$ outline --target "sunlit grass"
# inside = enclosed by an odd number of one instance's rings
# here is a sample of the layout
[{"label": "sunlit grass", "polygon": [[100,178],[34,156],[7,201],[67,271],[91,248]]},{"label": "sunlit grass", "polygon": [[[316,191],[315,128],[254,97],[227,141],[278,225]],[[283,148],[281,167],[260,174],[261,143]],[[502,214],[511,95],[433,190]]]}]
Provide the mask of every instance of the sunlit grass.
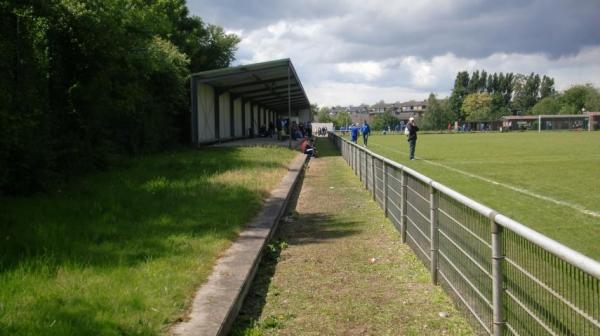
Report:
[{"label": "sunlit grass", "polygon": [[249,219],[258,211],[263,200],[284,175],[288,163],[295,154],[285,148],[248,148],[208,149],[200,151],[183,151],[135,159],[128,163],[128,167],[81,178],[49,195],[1,199],[0,210],[0,335],[151,335],[163,333],[171,323],[184,315],[194,291],[207,277],[215,260]]},{"label": "sunlit grass", "polygon": [[586,214],[572,207],[558,204],[519,192],[456,172],[440,166],[450,167],[494,181],[532,192],[538,195],[569,203],[600,214],[600,132],[514,132],[510,133],[467,134],[424,134],[419,136],[416,153],[417,161],[408,161],[408,145],[404,135],[371,136],[369,143],[369,149],[410,167],[466,195],[571,247],[596,259],[600,259],[600,218]]}]

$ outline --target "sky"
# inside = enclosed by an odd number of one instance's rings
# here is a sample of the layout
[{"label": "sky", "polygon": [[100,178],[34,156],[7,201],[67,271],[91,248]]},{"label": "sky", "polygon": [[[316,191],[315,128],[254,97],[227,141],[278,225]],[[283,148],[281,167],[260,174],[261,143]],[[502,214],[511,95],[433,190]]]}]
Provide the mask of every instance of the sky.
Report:
[{"label": "sky", "polygon": [[537,73],[555,78],[557,90],[564,90],[575,84],[591,83],[600,88],[600,0],[408,0],[280,0],[276,1],[256,0],[187,0],[190,12],[202,18],[205,22],[221,26],[228,32],[242,37],[236,55],[235,65],[285,58],[291,59],[311,102],[320,106],[373,104],[381,100],[392,102],[426,98],[432,92],[441,97],[449,95],[457,72],[480,70],[491,72]]}]

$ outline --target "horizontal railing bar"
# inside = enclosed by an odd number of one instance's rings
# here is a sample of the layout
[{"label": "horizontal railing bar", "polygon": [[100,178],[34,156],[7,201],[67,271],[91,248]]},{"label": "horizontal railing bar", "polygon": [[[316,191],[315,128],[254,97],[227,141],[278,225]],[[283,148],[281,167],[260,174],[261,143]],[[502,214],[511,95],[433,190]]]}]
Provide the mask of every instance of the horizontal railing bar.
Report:
[{"label": "horizontal railing bar", "polygon": [[391,201],[392,200],[387,200],[389,201],[388,204],[389,205],[393,205],[395,209],[396,208],[399,211],[401,211],[401,209],[396,203]]},{"label": "horizontal railing bar", "polygon": [[559,334],[554,333],[549,327],[534,314],[519,300],[509,291],[511,290],[506,289],[505,291],[508,296],[518,305],[532,318],[550,334],[556,336]]},{"label": "horizontal railing bar", "polygon": [[[496,214],[495,219],[496,223],[511,230],[521,236],[571,264],[579,268],[598,279],[600,279],[600,263],[539,233],[514,220],[501,214]],[[427,184],[431,184],[433,188],[447,195],[484,216],[489,218],[494,212],[494,210],[459,193],[450,188],[398,163],[367,150],[372,155],[377,158],[384,161],[389,165],[407,173]],[[350,145],[359,148],[359,146],[341,139]]]},{"label": "horizontal railing bar", "polygon": [[490,281],[492,279],[492,275],[482,266],[472,257],[465,251],[452,239],[441,229],[440,228],[439,233],[442,235],[447,239],[464,255],[474,264],[486,275],[490,278]]},{"label": "horizontal railing bar", "polygon": [[491,331],[489,327],[483,322],[479,316],[466,300],[460,293],[452,284],[442,270],[438,270],[439,273],[444,279],[448,285],[454,292],[466,307],[481,325],[487,332],[489,334],[491,334]]},{"label": "horizontal railing bar", "polygon": [[426,253],[413,236],[407,230],[406,234],[413,242],[422,253],[424,255],[428,262],[431,262],[431,259],[428,253]]},{"label": "horizontal railing bar", "polygon": [[402,181],[391,174],[388,174],[388,177],[390,177],[395,180],[399,183],[403,182]]},{"label": "horizontal railing bar", "polygon": [[428,221],[430,220],[429,216],[426,216],[419,211],[414,205],[407,200],[406,203],[412,207],[424,220]]},{"label": "horizontal railing bar", "polygon": [[511,324],[507,322],[505,325],[506,325],[506,326],[513,335],[520,336],[520,334],[513,328]]},{"label": "horizontal railing bar", "polygon": [[407,216],[407,220],[410,221],[410,222],[425,239],[428,242],[430,242],[430,238],[424,233],[423,232],[419,227],[411,218]]},{"label": "horizontal railing bar", "polygon": [[388,188],[388,190],[393,192],[395,194],[400,198],[401,198],[400,192],[399,194],[395,189],[391,188]]},{"label": "horizontal railing bar", "polygon": [[509,258],[505,258],[506,261],[518,270],[555,297],[566,305],[578,314],[587,320],[598,328],[600,328],[600,322],[596,320],[585,312],[580,309],[568,300],[548,286],[515,262]]},{"label": "horizontal railing bar", "polygon": [[[471,210],[487,219],[485,224],[501,227],[530,242],[535,246],[574,267],[574,270],[566,269],[562,270],[562,274],[575,271],[579,275],[575,278],[566,280],[564,284],[576,288],[578,284],[585,288],[595,288],[600,277],[600,262],[592,259],[514,220],[496,212],[492,209],[414,170],[346,140],[332,133],[333,140],[345,153],[348,163],[357,168],[356,172],[366,186],[373,186],[374,200],[382,201],[381,192],[389,208],[388,214],[398,224],[405,220],[406,225],[413,225],[422,237],[423,246],[417,241],[412,228],[405,233],[414,249],[424,256],[422,259],[431,263],[431,258],[427,249],[431,242],[428,236],[414,220],[414,216],[409,217],[394,200],[402,200],[414,210],[428,224],[431,217],[425,215],[412,203],[402,197],[398,191],[405,177],[413,179],[405,190],[409,190],[408,195],[412,198],[411,192],[417,195],[428,205],[431,201],[415,190],[416,182],[425,184],[428,188],[427,192],[436,191],[440,193],[440,197],[445,197]],[[520,265],[505,255],[502,259],[515,270],[526,276],[541,293],[549,293],[548,299],[550,304],[570,307],[560,309],[570,324],[576,323],[577,329],[586,328],[583,323],[593,329],[600,328],[600,321],[596,320],[597,305],[593,296],[590,308],[584,291],[574,293],[575,298],[569,298],[568,294],[560,293],[536,277],[528,267]],[[465,245],[464,249],[452,239],[450,233],[441,228],[439,231],[450,243],[446,252],[444,248],[438,252],[467,283],[487,305],[486,309],[492,307],[489,300],[475,287],[469,278],[458,269],[456,264],[451,261],[448,252],[455,247],[475,265],[475,269],[467,264],[469,270],[479,269],[484,275],[474,274],[473,281],[485,281],[491,276],[486,268],[465,251],[471,245]],[[544,312],[539,313],[533,308],[528,308],[518,297],[510,286],[501,290],[507,295],[506,300],[512,300],[533,320],[551,334],[558,333],[552,329],[560,328],[551,321],[546,322]],[[489,315],[485,309],[476,313],[474,307],[481,309],[470,297],[466,300],[443,272],[438,270],[449,286],[487,332],[491,334],[491,327],[482,321]],[[457,225],[482,244],[490,250],[492,245],[486,241],[488,237],[478,237],[479,227],[470,228],[467,224],[471,223],[471,217],[465,218],[467,225],[462,223],[447,212],[438,207],[439,213],[450,219],[449,226]],[[510,324],[514,321],[500,321],[506,327],[505,331],[518,335],[516,328],[520,330],[522,326]],[[407,174],[402,179],[395,177],[402,172]],[[474,254],[481,248],[475,244]],[[547,263],[536,267],[552,267]],[[577,297],[586,302],[577,302]],[[589,314],[586,309],[593,309]],[[468,216],[475,214],[467,212]],[[456,233],[462,235],[459,229]],[[457,258],[462,258],[459,253]],[[386,178],[388,183],[384,185]],[[363,177],[369,180],[364,181]],[[470,306],[468,302],[475,306]]]},{"label": "horizontal railing bar", "polygon": [[473,283],[469,280],[467,276],[465,276],[455,264],[441,251],[438,252],[466,282],[478,295],[488,306],[489,308],[493,308],[492,303],[486,298]]},{"label": "horizontal railing bar", "polygon": [[499,213],[495,218],[496,223],[508,229],[529,241],[539,246],[543,249],[555,255],[561,259],[579,268],[585,272],[599,279],[600,279],[600,263],[584,255],[549,238],[544,235],[533,230]]},{"label": "horizontal railing bar", "polygon": [[496,211],[475,201],[466,196],[461,194],[438,182],[434,181],[432,183],[432,187],[442,193],[446,195],[468,207],[482,215],[488,218]]},{"label": "horizontal railing bar", "polygon": [[409,168],[387,158],[373,152],[367,149],[363,148],[358,145],[353,143],[349,143],[350,145],[355,147],[388,164],[396,168],[401,169],[408,173],[417,179],[420,180],[426,184],[430,184],[433,180],[430,178],[410,168]]},{"label": "horizontal railing bar", "polygon": [[395,214],[394,216],[394,213],[390,211],[388,211],[388,214],[392,216],[396,221],[399,225],[401,223],[400,219],[397,218]]},{"label": "horizontal railing bar", "polygon": [[450,215],[440,208],[438,208],[439,212],[441,213],[458,225],[464,230],[466,231],[486,246],[491,249],[491,244],[490,244],[473,232]]},{"label": "horizontal railing bar", "polygon": [[408,185],[405,187],[411,191],[422,199],[426,202],[429,203],[429,199],[424,197],[417,191]]}]

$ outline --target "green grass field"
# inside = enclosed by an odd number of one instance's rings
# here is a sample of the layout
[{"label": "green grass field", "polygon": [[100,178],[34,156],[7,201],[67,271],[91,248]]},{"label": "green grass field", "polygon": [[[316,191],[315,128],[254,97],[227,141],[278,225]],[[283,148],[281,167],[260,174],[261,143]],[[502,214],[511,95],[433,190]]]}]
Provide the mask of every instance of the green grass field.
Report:
[{"label": "green grass field", "polygon": [[600,260],[600,183],[600,132],[547,132],[543,133],[529,132],[507,133],[445,134],[419,134],[416,152],[417,161],[408,161],[408,144],[404,135],[374,135],[369,140],[369,149],[414,169],[558,241],[595,259]]},{"label": "green grass field", "polygon": [[154,335],[164,333],[172,322],[183,317],[195,290],[207,277],[215,260],[230,243],[240,229],[260,208],[263,200],[286,172],[287,163],[297,154],[287,148],[212,148],[199,151],[182,151],[139,158],[127,163],[127,167],[91,175],[77,180],[51,194],[16,198],[2,198],[0,204],[0,335]]}]

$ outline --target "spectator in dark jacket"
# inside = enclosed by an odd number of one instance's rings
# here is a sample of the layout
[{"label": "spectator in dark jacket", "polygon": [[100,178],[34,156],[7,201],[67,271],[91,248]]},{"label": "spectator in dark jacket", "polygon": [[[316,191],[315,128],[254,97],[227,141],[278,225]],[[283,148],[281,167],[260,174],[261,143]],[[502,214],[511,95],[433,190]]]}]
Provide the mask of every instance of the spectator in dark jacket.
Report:
[{"label": "spectator in dark jacket", "polygon": [[366,120],[365,120],[362,127],[361,131],[363,138],[363,142],[365,147],[367,146],[368,138],[371,132],[370,127]]},{"label": "spectator in dark jacket", "polygon": [[408,134],[407,136],[409,144],[409,158],[410,160],[414,160],[414,154],[416,145],[417,137],[417,133],[419,129],[416,125],[413,117],[410,117],[407,126],[408,130]]}]

